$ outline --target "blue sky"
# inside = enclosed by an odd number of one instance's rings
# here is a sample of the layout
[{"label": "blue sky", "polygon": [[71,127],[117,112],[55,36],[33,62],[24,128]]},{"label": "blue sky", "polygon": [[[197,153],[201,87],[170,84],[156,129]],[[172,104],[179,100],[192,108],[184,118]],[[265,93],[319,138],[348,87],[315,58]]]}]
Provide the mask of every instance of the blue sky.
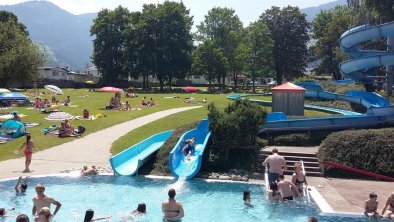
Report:
[{"label": "blue sky", "polygon": [[[210,9],[214,7],[227,7],[235,9],[237,14],[246,27],[249,23],[258,19],[259,15],[267,9],[273,6],[283,7],[288,5],[297,6],[301,8],[312,7],[334,1],[336,0],[183,0],[184,3],[194,17],[195,25],[199,24]],[[154,3],[163,2],[163,0],[88,0],[48,0],[73,14],[79,14],[91,12],[98,12],[100,9],[105,8],[113,9],[119,5],[126,7],[130,10],[133,11],[141,10],[143,4],[148,3]],[[8,5],[24,2],[27,0],[0,0],[0,5]],[[176,0],[175,1],[180,2],[180,0]]]}]

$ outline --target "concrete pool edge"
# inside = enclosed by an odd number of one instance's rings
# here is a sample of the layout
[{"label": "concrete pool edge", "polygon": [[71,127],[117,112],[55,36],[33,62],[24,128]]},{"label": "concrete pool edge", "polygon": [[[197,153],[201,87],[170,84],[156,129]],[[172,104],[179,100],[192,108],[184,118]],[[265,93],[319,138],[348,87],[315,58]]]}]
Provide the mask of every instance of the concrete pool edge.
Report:
[{"label": "concrete pool edge", "polygon": [[337,211],[332,208],[325,199],[320,193],[314,186],[308,186],[308,188],[310,195],[318,206],[321,211],[322,212],[318,215],[325,216],[333,216],[348,217],[357,218],[362,217],[366,217],[361,213],[353,212],[341,211]]},{"label": "concrete pool edge", "polygon": [[[319,208],[321,212],[319,215],[324,216],[328,216],[333,217],[337,216],[342,217],[346,217],[359,218],[366,217],[362,213],[342,211],[337,211],[332,208],[327,202],[317,189],[313,186],[308,186],[308,189],[313,201]],[[242,181],[238,181],[224,180],[214,179],[194,178],[194,180],[200,180],[209,182],[232,183],[238,183],[258,185],[264,186],[264,182],[261,180],[254,180],[246,182]],[[73,172],[63,173],[51,174],[37,175],[29,176],[29,178],[35,178],[55,176],[58,177],[71,177],[75,178],[81,176],[79,171],[71,171]],[[175,178],[171,176],[165,176],[145,175],[141,175],[138,177],[142,177],[152,179],[159,179],[174,180]],[[0,183],[1,182],[12,180],[16,180],[19,178],[17,177],[8,178],[0,179]],[[114,176],[114,174],[108,173],[98,175],[102,176]]]}]

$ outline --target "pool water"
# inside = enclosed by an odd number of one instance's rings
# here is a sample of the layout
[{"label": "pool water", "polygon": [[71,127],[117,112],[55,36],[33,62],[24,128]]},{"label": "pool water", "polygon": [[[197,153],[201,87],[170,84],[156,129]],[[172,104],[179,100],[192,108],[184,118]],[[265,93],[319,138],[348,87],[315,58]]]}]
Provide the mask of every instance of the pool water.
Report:
[{"label": "pool water", "polygon": [[[135,221],[152,221],[157,222],[162,221],[161,203],[168,198],[167,192],[169,188],[173,188],[177,191],[176,199],[184,203],[185,216],[182,222],[213,221],[262,221],[279,222],[283,221],[300,222],[305,222],[309,216],[317,216],[320,211],[316,205],[308,203],[302,200],[280,204],[267,201],[261,185],[241,183],[231,183],[211,182],[200,180],[195,180],[176,182],[175,180],[138,177],[97,176],[87,177],[61,177],[55,176],[28,178],[28,190],[25,195],[17,196],[14,190],[15,180],[0,181],[0,207],[10,208],[15,207],[16,211],[8,213],[15,216],[21,212],[31,216],[32,199],[35,195],[34,186],[38,183],[44,183],[46,187],[45,194],[53,197],[62,203],[61,209],[52,220],[56,222],[82,222],[86,209],[94,209],[95,217],[112,216],[112,219],[101,221],[134,221],[130,215],[140,202],[144,202],[147,207],[147,216],[135,219]],[[319,217],[319,222],[356,222],[367,221],[367,219]],[[244,190],[250,190],[253,207],[247,207],[243,204],[242,197]],[[15,218],[1,218],[1,222],[15,221]]]}]

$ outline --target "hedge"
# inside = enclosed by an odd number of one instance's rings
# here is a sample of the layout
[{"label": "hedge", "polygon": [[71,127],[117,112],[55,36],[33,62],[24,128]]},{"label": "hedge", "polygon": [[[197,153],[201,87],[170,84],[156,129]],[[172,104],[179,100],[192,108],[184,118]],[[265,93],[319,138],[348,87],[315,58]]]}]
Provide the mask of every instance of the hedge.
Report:
[{"label": "hedge", "polygon": [[300,133],[293,133],[285,134],[271,135],[268,139],[268,145],[273,146],[319,146],[321,143],[332,131],[318,131],[320,132]]},{"label": "hedge", "polygon": [[[322,143],[318,151],[318,157],[320,161],[329,161],[337,163],[362,170],[368,171],[388,176],[394,176],[394,128],[383,128],[381,129],[357,130],[351,130],[333,133],[328,136]],[[336,176],[336,174],[341,173],[342,170],[334,169],[330,167],[325,167],[325,173],[329,176]]]}]

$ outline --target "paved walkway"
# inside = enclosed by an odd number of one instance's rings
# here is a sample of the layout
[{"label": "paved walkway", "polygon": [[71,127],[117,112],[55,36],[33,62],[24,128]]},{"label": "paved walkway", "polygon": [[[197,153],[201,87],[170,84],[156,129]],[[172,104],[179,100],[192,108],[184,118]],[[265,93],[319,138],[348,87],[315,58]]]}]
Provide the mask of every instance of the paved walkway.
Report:
[{"label": "paved walkway", "polygon": [[[176,108],[158,112],[119,124],[85,136],[83,137],[33,154],[32,165],[31,163],[30,169],[34,172],[28,173],[22,173],[24,166],[24,158],[13,159],[0,162],[0,179],[4,178],[17,177],[24,175],[32,175],[53,174],[63,172],[66,170],[75,169],[81,169],[83,165],[109,166],[109,159],[111,155],[110,150],[112,143],[132,130],[159,119],[176,113],[202,107],[200,106],[193,106],[191,107]],[[39,141],[35,144],[39,146]]]}]

